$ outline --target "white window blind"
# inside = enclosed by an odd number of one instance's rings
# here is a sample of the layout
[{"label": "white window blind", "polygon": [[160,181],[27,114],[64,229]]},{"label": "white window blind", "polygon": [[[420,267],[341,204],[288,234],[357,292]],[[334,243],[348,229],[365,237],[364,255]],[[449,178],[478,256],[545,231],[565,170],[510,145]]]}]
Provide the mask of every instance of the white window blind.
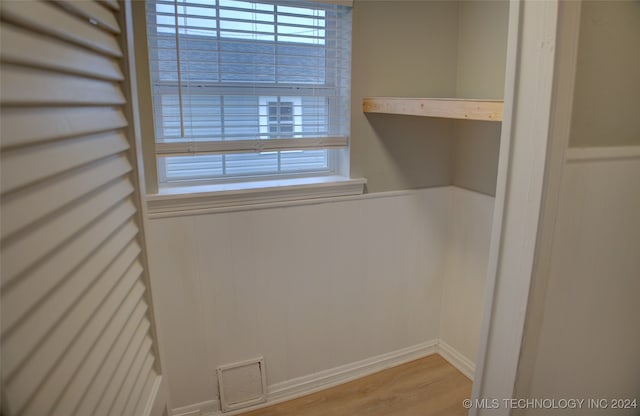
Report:
[{"label": "white window blind", "polygon": [[335,149],[347,146],[349,129],[351,30],[351,8],[342,6],[302,0],[249,1],[227,0],[147,0],[148,35],[156,142],[160,181],[167,183],[202,179],[235,180],[251,177],[327,174],[335,170]]}]

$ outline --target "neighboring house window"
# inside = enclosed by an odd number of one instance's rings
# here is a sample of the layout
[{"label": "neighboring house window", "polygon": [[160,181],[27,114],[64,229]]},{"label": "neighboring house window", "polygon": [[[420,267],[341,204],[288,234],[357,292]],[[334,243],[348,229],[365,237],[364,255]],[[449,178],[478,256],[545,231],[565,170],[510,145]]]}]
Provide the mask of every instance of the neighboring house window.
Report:
[{"label": "neighboring house window", "polygon": [[296,126],[302,126],[303,122],[302,115],[302,102],[301,97],[260,97],[260,119],[261,133],[266,133],[269,138],[290,137],[300,137],[300,135],[296,135]]},{"label": "neighboring house window", "polygon": [[348,7],[301,0],[240,1],[236,0],[147,0],[148,36],[158,169],[161,185],[199,181],[220,182],[338,174],[339,150],[347,147],[349,127],[351,31],[351,13]]}]

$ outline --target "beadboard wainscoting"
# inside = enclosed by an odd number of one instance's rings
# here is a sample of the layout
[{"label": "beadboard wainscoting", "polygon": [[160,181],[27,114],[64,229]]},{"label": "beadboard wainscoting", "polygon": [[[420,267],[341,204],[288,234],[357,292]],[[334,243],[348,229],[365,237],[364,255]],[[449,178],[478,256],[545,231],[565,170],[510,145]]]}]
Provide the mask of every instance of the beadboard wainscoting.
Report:
[{"label": "beadboard wainscoting", "polygon": [[[638,329],[640,276],[640,146],[569,148],[562,178],[555,232],[547,280],[535,289],[546,295],[537,297],[541,303],[535,308],[541,312],[530,317],[524,339],[531,343],[523,354],[525,370],[519,381],[521,394],[525,397],[550,397],[561,390],[569,397],[606,397],[637,398],[640,392],[640,333]],[[638,409],[622,409],[608,414],[635,415]],[[566,414],[596,414],[597,410],[587,411],[577,409]],[[540,411],[530,410],[518,414],[539,415]]]},{"label": "beadboard wainscoting", "polygon": [[[167,356],[166,370],[175,414],[208,414],[218,408],[216,367],[258,356],[265,357],[269,403],[333,385],[389,366],[440,351],[468,375],[475,349],[480,312],[474,312],[479,293],[467,288],[460,290],[461,304],[468,308],[471,336],[458,339],[454,334],[442,340],[449,349],[439,348],[443,322],[443,296],[458,289],[445,283],[452,271],[459,277],[458,284],[482,285],[487,265],[478,259],[488,248],[493,198],[455,187],[441,187],[338,198],[324,202],[245,211],[151,219],[148,228],[149,251],[159,336]],[[446,321],[456,322],[456,315]]]},{"label": "beadboard wainscoting", "polygon": [[486,279],[486,270],[488,264],[494,197],[456,187],[452,187],[450,195],[449,228],[447,243],[446,271],[443,283],[443,293],[439,336],[443,342],[443,356],[466,375],[472,378],[480,333],[483,310]]}]

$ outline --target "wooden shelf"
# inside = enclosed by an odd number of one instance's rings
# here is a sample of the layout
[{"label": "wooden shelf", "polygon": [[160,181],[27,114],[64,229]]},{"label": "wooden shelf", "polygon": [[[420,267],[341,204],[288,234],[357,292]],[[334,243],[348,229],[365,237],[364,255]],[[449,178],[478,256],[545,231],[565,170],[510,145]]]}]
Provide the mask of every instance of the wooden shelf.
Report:
[{"label": "wooden shelf", "polygon": [[446,98],[416,98],[394,97],[363,98],[363,112],[368,113],[379,113],[420,116],[473,120],[494,121],[502,121],[503,117],[503,100],[458,99]]}]

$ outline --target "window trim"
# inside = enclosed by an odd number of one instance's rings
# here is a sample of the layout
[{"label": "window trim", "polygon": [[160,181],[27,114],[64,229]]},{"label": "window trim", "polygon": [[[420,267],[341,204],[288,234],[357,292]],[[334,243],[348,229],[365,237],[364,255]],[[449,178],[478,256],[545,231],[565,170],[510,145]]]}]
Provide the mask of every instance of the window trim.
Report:
[{"label": "window trim", "polygon": [[[184,213],[184,209],[180,208],[175,209],[169,208],[183,202],[186,196],[191,195],[198,201],[201,208],[206,206],[215,210],[232,210],[235,205],[229,197],[228,193],[216,189],[214,185],[192,185],[164,184],[159,187],[158,150],[162,151],[155,139],[155,123],[153,115],[152,92],[149,63],[147,24],[146,1],[132,2],[131,17],[127,30],[133,34],[131,49],[137,51],[131,54],[136,58],[128,63],[132,76],[132,89],[136,94],[138,102],[134,111],[139,114],[138,121],[139,125],[141,154],[138,163],[144,173],[146,196],[147,207],[154,213],[158,206],[164,206],[162,216],[169,216],[169,212]],[[321,146],[333,154],[333,174],[322,176],[310,176],[305,173],[305,178],[282,178],[278,187],[265,186],[267,182],[272,182],[273,178],[263,178],[259,181],[235,183],[245,185],[245,196],[253,195],[257,198],[265,193],[270,195],[271,205],[282,200],[286,204],[322,198],[364,194],[365,178],[351,179],[349,175],[350,150],[348,144],[348,137],[305,138],[302,144],[312,148],[314,141],[322,140]],[[195,187],[208,187],[207,197],[203,199],[203,194]],[[295,181],[309,181],[306,185],[294,185]],[[326,3],[349,5],[339,1]],[[258,207],[261,203],[242,206]],[[288,189],[296,189],[295,193],[287,192]],[[221,188],[227,184],[221,183],[216,186]],[[316,95],[320,90],[316,86]]]},{"label": "window trim", "polygon": [[256,152],[321,149],[344,149],[348,142],[347,136],[334,136],[332,137],[312,137],[296,139],[271,139],[267,140],[261,139],[237,140],[233,141],[176,141],[156,143],[156,156],[181,156],[193,154],[228,154],[232,152]]},{"label": "window trim", "polygon": [[297,205],[311,201],[319,201],[331,198],[361,195],[367,182],[365,178],[358,178],[354,179],[335,175],[330,176],[310,177],[291,179],[280,179],[264,181],[221,183],[213,185],[195,185],[161,188],[158,194],[147,194],[146,198],[148,214],[151,219],[160,218],[217,213],[244,210],[252,210]]}]

